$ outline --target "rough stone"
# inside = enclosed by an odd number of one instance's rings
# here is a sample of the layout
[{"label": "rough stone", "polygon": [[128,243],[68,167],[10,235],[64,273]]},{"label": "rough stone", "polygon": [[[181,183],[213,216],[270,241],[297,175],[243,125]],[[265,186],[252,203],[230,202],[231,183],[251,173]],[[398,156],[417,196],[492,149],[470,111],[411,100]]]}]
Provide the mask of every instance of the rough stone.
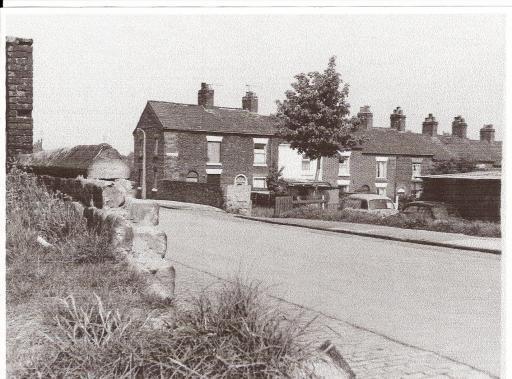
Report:
[{"label": "rough stone", "polygon": [[150,200],[146,200],[131,198],[126,198],[126,207],[128,210],[130,219],[135,223],[139,225],[158,225],[159,219],[159,206],[157,202]]},{"label": "rough stone", "polygon": [[103,205],[112,208],[120,207],[124,204],[126,191],[121,185],[117,185],[113,183],[103,188]]},{"label": "rough stone", "polygon": [[143,255],[148,257],[150,259],[157,257],[161,259],[165,257],[167,246],[167,234],[151,226],[137,226],[133,228],[133,246],[132,248],[135,256],[139,256]]}]

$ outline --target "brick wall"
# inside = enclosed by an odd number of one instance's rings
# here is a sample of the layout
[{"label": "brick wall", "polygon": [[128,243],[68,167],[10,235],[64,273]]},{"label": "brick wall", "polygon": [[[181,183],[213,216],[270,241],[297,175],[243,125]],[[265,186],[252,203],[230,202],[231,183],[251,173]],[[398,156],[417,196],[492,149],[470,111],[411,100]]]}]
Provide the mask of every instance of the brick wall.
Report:
[{"label": "brick wall", "polygon": [[32,116],[33,102],[33,74],[32,39],[28,39],[11,37],[7,37],[6,46],[6,152],[8,160],[20,153],[32,153],[33,137],[33,120]]},{"label": "brick wall", "polygon": [[159,185],[157,199],[164,200],[169,200],[207,205],[222,208],[224,203],[223,196],[223,192],[221,187],[213,184],[203,183],[192,183],[180,181],[162,180],[157,184]]},{"label": "brick wall", "polygon": [[339,156],[333,157],[326,157],[322,158],[322,181],[327,182],[336,187],[337,183],[339,168]]},{"label": "brick wall", "polygon": [[184,181],[190,171],[195,171],[198,175],[199,182],[206,184],[208,168],[222,168],[221,181],[221,186],[232,185],[237,175],[245,175],[250,186],[254,177],[266,177],[270,166],[277,155],[277,142],[269,139],[269,144],[267,148],[267,167],[254,166],[254,145],[253,136],[241,135],[224,135],[221,144],[221,165],[207,165],[207,133],[182,132],[166,131],[163,138],[166,150],[163,159],[159,161],[162,173],[162,179],[168,179]]}]

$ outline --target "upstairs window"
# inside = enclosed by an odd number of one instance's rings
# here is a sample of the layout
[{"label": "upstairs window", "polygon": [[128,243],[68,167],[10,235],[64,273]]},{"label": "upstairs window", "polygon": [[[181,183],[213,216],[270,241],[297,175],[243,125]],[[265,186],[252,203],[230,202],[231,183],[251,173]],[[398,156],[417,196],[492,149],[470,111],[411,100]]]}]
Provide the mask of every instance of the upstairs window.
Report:
[{"label": "upstairs window", "polygon": [[268,139],[266,138],[255,138],[253,139],[254,143],[254,165],[257,166],[266,166],[267,160],[267,151]]},{"label": "upstairs window", "polygon": [[387,158],[385,157],[377,157],[376,160],[376,178],[381,179],[386,179],[387,177]]},{"label": "upstairs window", "polygon": [[302,171],[309,172],[311,168],[311,160],[309,158],[303,157],[302,160]]},{"label": "upstairs window", "polygon": [[221,145],[222,137],[216,136],[207,136],[207,163],[210,164],[220,164],[221,162]]},{"label": "upstairs window", "polygon": [[350,176],[350,160],[351,152],[349,151],[338,151],[339,157],[339,165],[338,176]]},{"label": "upstairs window", "polygon": [[412,166],[412,178],[415,179],[421,176],[421,163],[413,163]]},{"label": "upstairs window", "polygon": [[158,156],[158,152],[159,140],[158,138],[155,138],[154,143],[154,155],[155,157]]}]

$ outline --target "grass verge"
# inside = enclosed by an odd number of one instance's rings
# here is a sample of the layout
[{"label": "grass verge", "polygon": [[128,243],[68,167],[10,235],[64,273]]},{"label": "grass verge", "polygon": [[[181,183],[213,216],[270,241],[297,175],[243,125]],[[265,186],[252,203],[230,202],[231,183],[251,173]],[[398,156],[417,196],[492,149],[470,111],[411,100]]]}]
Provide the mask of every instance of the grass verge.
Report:
[{"label": "grass verge", "polygon": [[401,213],[391,216],[385,217],[375,214],[345,209],[341,210],[323,210],[318,208],[306,207],[299,207],[283,214],[281,217],[290,218],[298,218],[331,221],[339,221],[355,223],[373,224],[410,229],[418,229],[451,233],[459,233],[472,236],[491,237],[501,237],[501,228],[499,223],[458,219],[436,220],[432,220],[416,217],[407,216]]},{"label": "grass verge", "polygon": [[[298,318],[292,318],[266,301],[264,291],[256,284],[236,280],[222,285],[213,292],[204,291],[201,295],[185,299],[182,305],[160,301],[145,294],[145,283],[142,277],[130,269],[111,249],[109,237],[100,231],[87,230],[85,221],[69,202],[64,202],[38,184],[35,177],[13,168],[7,176],[7,347],[8,377],[151,377],[181,378],[214,377],[311,377],[314,351],[307,337],[307,325]],[[49,243],[43,245],[37,241],[42,239]]]}]

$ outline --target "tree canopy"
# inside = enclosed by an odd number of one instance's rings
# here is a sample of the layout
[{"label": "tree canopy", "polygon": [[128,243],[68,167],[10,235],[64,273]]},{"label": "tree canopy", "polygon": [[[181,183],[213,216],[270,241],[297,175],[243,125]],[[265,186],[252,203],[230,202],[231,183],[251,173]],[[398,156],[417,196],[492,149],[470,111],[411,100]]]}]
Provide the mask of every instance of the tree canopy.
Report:
[{"label": "tree canopy", "polygon": [[349,118],[350,105],[347,101],[350,86],[342,81],[341,76],[336,70],[336,57],[332,56],[329,61],[328,66],[322,73],[318,72],[301,73],[295,76],[296,81],[291,84],[293,90],[286,91],[284,101],[277,101],[278,111],[276,115],[284,121],[279,130],[279,135],[290,143],[291,148],[296,149],[299,153],[312,160],[321,158],[334,156],[340,148],[350,148],[362,142],[365,137],[353,135],[360,123],[357,118]]}]

